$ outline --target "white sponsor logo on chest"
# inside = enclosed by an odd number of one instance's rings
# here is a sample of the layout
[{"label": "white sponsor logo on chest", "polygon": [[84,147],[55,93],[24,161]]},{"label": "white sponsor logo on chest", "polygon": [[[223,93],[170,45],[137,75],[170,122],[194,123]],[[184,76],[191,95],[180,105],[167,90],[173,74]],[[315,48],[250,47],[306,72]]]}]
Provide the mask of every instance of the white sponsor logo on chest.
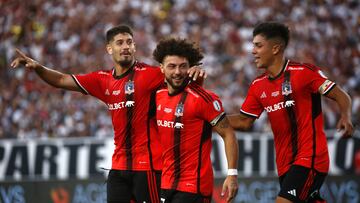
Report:
[{"label": "white sponsor logo on chest", "polygon": [[170,121],[164,120],[157,120],[157,125],[161,127],[174,128],[183,128],[184,126],[184,124],[183,123]]},{"label": "white sponsor logo on chest", "polygon": [[272,112],[280,110],[284,108],[291,107],[291,106],[295,106],[295,101],[293,100],[289,100],[285,102],[280,102],[275,104],[271,106],[268,106],[264,108],[267,113]]}]

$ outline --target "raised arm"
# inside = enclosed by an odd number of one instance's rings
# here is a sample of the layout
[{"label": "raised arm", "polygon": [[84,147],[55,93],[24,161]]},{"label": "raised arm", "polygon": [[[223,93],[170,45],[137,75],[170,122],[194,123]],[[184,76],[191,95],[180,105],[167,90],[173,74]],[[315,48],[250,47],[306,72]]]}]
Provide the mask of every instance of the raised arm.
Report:
[{"label": "raised arm", "polygon": [[250,130],[255,120],[255,118],[239,113],[240,114],[227,115],[228,119],[231,126],[233,128],[236,130],[246,131]]},{"label": "raised arm", "polygon": [[238,152],[239,154],[237,139],[236,139],[234,131],[230,125],[228,120],[227,117],[225,117],[217,123],[214,127],[214,130],[221,136],[224,141],[225,145],[225,151],[227,159],[229,172],[228,170],[228,175],[224,182],[222,191],[221,195],[224,196],[227,190],[228,192],[227,202],[229,202],[236,196],[238,188],[237,175],[237,170]]},{"label": "raised arm", "polygon": [[336,102],[339,108],[340,112],[340,119],[337,124],[337,129],[343,131],[342,137],[350,137],[352,136],[354,132],[354,128],[351,119],[351,99],[349,95],[346,92],[336,85],[332,90],[325,95],[329,98],[330,98]]},{"label": "raised arm", "polygon": [[11,66],[12,68],[16,68],[21,64],[30,69],[30,70],[34,70],[41,79],[52,86],[63,89],[81,92],[81,90],[75,82],[71,75],[62,73],[58,71],[53,70],[42,65],[40,63],[33,59],[27,56],[22,52],[20,50],[16,49],[18,56],[12,61]]}]

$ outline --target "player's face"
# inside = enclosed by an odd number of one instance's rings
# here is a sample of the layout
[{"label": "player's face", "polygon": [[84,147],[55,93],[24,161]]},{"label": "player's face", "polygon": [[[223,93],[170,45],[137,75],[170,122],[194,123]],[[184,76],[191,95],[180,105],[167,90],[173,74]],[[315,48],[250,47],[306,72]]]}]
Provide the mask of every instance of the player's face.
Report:
[{"label": "player's face", "polygon": [[131,35],[127,33],[120,33],[115,36],[113,40],[108,43],[107,48],[108,53],[112,55],[114,62],[122,66],[127,66],[132,65],[135,59],[135,50],[136,52],[135,44]]},{"label": "player's face", "polygon": [[266,68],[270,66],[274,59],[273,48],[274,44],[273,41],[269,40],[266,39],[263,35],[259,34],[260,35],[256,35],[253,39],[253,46],[252,55],[253,53],[255,59],[255,63],[258,68]]},{"label": "player's face", "polygon": [[166,56],[163,61],[161,65],[161,69],[162,71],[165,75],[166,82],[170,85],[172,89],[176,90],[184,86],[188,81],[188,75],[187,71],[189,70],[189,63],[187,59],[183,57],[177,56]]}]

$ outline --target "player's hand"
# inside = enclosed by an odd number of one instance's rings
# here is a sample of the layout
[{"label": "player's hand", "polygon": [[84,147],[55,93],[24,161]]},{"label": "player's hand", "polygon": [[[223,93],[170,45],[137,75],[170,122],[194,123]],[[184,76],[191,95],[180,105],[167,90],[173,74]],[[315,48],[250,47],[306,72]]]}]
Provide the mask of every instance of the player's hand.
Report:
[{"label": "player's hand", "polygon": [[189,74],[189,78],[192,78],[193,81],[202,80],[201,83],[202,85],[202,81],[207,77],[207,75],[203,69],[198,65],[194,66],[193,66],[186,72]]},{"label": "player's hand", "polygon": [[16,52],[18,56],[12,61],[11,66],[13,68],[17,68],[20,64],[25,66],[27,68],[32,69],[36,69],[36,68],[41,65],[38,62],[27,56],[22,52],[18,49],[16,49]]},{"label": "player's hand", "polygon": [[348,116],[341,116],[341,117],[337,124],[337,130],[341,132],[342,132],[342,137],[347,138],[351,137],[352,136],[354,132],[354,128],[352,122],[351,123],[351,118]]},{"label": "player's hand", "polygon": [[221,196],[224,197],[227,192],[227,195],[226,202],[232,202],[232,201],[237,194],[238,190],[238,186],[237,177],[236,175],[228,175],[223,184],[222,193],[221,191]]}]

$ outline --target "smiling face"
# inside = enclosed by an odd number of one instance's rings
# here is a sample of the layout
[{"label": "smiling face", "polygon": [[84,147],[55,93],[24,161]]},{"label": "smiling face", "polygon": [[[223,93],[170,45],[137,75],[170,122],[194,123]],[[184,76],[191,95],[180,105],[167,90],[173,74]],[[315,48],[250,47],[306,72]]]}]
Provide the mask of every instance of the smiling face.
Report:
[{"label": "smiling face", "polygon": [[254,55],[255,63],[258,68],[267,68],[273,64],[276,57],[283,53],[284,46],[282,44],[278,39],[267,39],[264,35],[258,34],[253,39],[253,47],[252,54]]},{"label": "smiling face", "polygon": [[127,33],[120,33],[116,35],[115,35],[113,39],[107,44],[107,49],[108,53],[112,55],[112,57],[113,61],[121,66],[127,67],[133,64],[135,60],[135,53],[136,51],[135,44],[131,35]]},{"label": "smiling face", "polygon": [[171,55],[165,57],[162,64],[160,65],[162,71],[165,75],[165,77],[168,87],[170,93],[173,93],[186,85],[188,81],[188,75],[187,71],[189,70],[189,63],[187,59],[184,57]]}]

